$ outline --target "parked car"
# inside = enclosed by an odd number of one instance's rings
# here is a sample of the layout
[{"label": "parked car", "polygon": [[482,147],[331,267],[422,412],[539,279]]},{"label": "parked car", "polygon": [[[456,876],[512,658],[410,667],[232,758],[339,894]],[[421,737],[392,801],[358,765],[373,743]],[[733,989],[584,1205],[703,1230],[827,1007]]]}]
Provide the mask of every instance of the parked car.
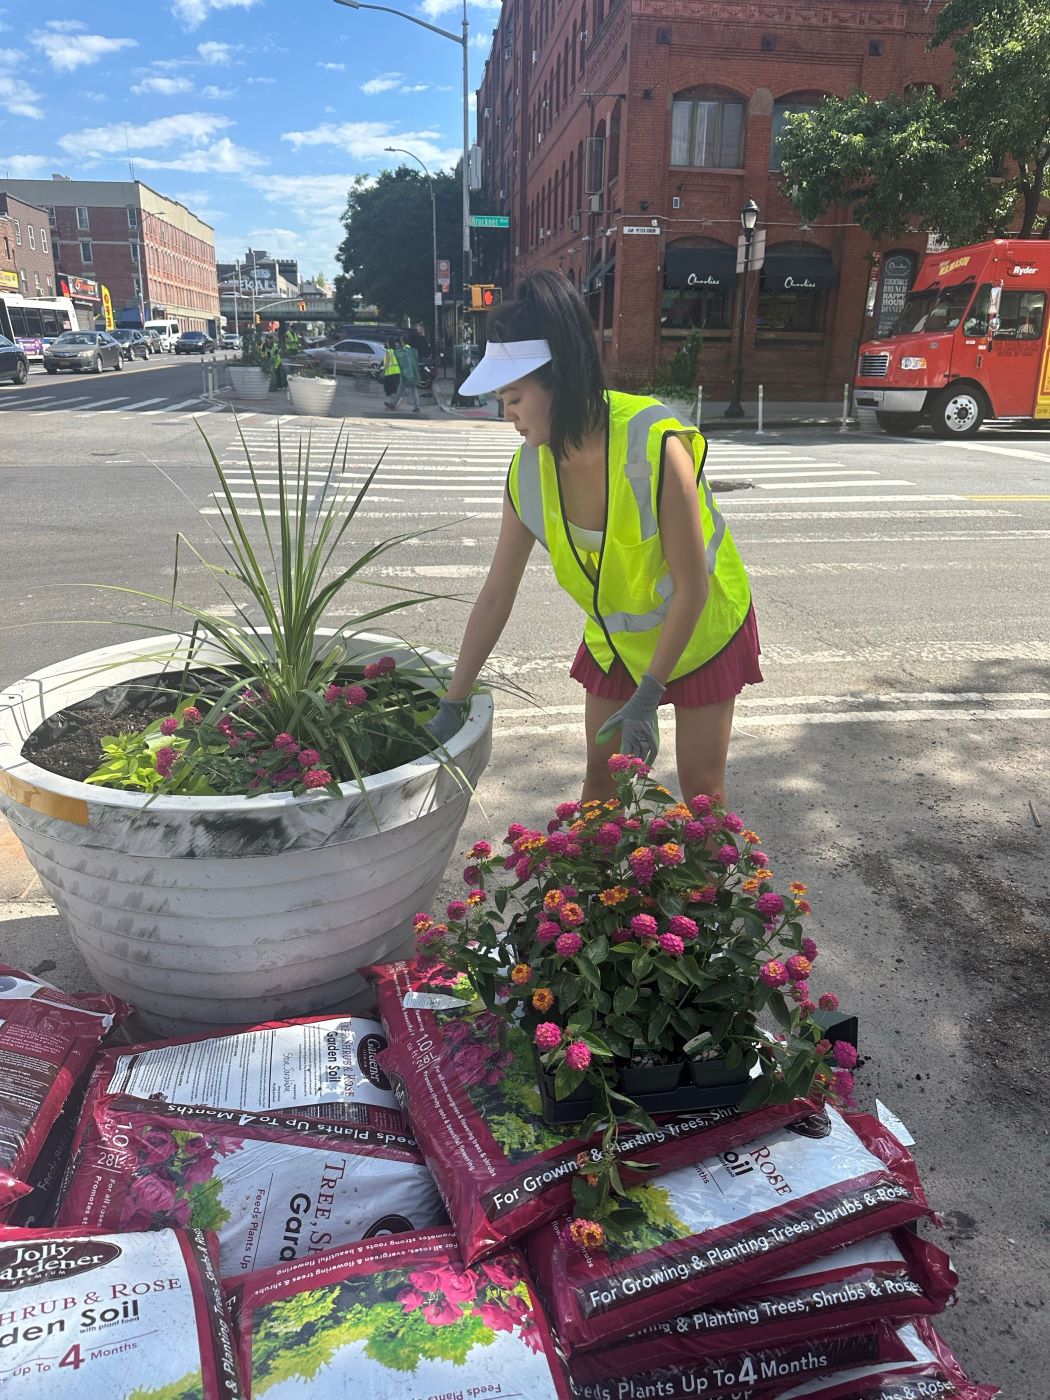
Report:
[{"label": "parked car", "polygon": [[77,372],[88,369],[100,374],[106,366],[119,370],[123,368],[124,356],[122,346],[106,332],[90,331],[70,331],[62,334],[44,351],[43,360],[45,371],[52,375],[62,368]]},{"label": "parked car", "polygon": [[136,358],[147,359],[150,353],[149,343],[141,331],[128,328],[117,328],[107,333],[121,345],[125,360],[132,360]]},{"label": "parked car", "polygon": [[155,355],[163,351],[167,348],[163,338],[159,332],[147,325],[142,334],[146,342],[150,355]]},{"label": "parked car", "polygon": [[23,350],[12,341],[0,334],[0,377],[10,378],[12,383],[19,385],[25,384],[28,376],[28,360]]},{"label": "parked car", "polygon": [[163,350],[172,350],[180,333],[179,322],[168,319],[147,321],[143,328],[146,333],[154,333],[159,337]]},{"label": "parked car", "polygon": [[206,333],[201,331],[184,331],[179,336],[174,345],[174,353],[179,354],[198,354],[210,351],[216,348],[215,340]]},{"label": "parked car", "polygon": [[238,350],[242,348],[242,337],[236,333],[228,332],[223,334],[221,341],[221,348]]},{"label": "parked car", "polygon": [[385,346],[376,341],[350,339],[339,341],[332,345],[317,347],[303,352],[302,359],[309,364],[339,373],[360,374],[370,374],[382,367]]}]

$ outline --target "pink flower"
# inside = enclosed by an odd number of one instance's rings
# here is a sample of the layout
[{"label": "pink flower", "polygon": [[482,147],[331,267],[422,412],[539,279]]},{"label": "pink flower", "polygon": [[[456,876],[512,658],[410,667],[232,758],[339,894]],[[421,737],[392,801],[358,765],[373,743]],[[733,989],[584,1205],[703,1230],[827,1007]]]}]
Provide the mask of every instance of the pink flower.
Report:
[{"label": "pink flower", "polygon": [[858,1053],[853,1045],[845,1041],[835,1041],[833,1052],[835,1063],[839,1068],[851,1070],[855,1067],[858,1061]]},{"label": "pink flower", "polygon": [[820,995],[818,1003],[820,1009],[824,1011],[831,1012],[835,1011],[839,1009],[840,1003],[838,996],[831,992],[827,992]]},{"label": "pink flower", "polygon": [[440,1290],[440,1271],[428,1269],[409,1272],[409,1280],[413,1287],[424,1293],[432,1293]]},{"label": "pink flower", "polygon": [[623,830],[640,831],[641,827],[640,821],[635,818],[622,819],[621,823]]},{"label": "pink flower", "polygon": [[556,1023],[543,1022],[536,1026],[534,1034],[534,1042],[542,1052],[548,1052],[554,1050],[561,1043],[562,1035],[561,1029]]},{"label": "pink flower", "polygon": [[695,921],[683,915],[676,915],[669,920],[668,931],[683,940],[688,941],[698,936],[698,927]]},{"label": "pink flower", "polygon": [[571,929],[560,934],[555,943],[555,947],[558,953],[563,956],[573,956],[582,948],[582,940],[579,934]]},{"label": "pink flower", "polygon": [[786,966],[791,978],[795,980],[805,980],[809,975],[812,969],[810,960],[801,954],[795,954],[787,959]]},{"label": "pink flower", "polygon": [[634,935],[630,929],[623,927],[615,929],[611,937],[611,941],[614,945],[621,944],[632,940]]},{"label": "pink flower", "polygon": [[654,877],[656,868],[656,861],[654,853],[649,847],[641,846],[629,855],[629,863],[635,878],[643,885],[651,882]]},{"label": "pink flower", "polygon": [[755,906],[756,910],[763,919],[770,919],[778,916],[783,912],[784,904],[782,896],[774,892],[768,892],[758,895]]},{"label": "pink flower", "polygon": [[696,896],[695,903],[703,905],[714,905],[717,901],[717,887],[713,884],[707,884],[696,891]]},{"label": "pink flower", "polygon": [[590,1065],[592,1056],[590,1048],[583,1041],[575,1041],[568,1046],[565,1056],[565,1061],[569,1068],[575,1071],[585,1071]]},{"label": "pink flower", "polygon": [[827,1055],[832,1050],[832,1043],[825,1038],[818,1041],[815,1047],[815,1053],[819,1056]]},{"label": "pink flower", "polygon": [[560,887],[560,892],[564,900],[575,900],[578,895],[578,890],[576,886],[567,884]]},{"label": "pink flower", "polygon": [[672,830],[671,824],[663,818],[657,817],[650,821],[647,834],[649,840],[659,843],[661,837]]},{"label": "pink flower", "polygon": [[632,760],[630,756],[618,753],[612,755],[608,761],[608,768],[611,773],[622,773],[630,771],[632,767]]},{"label": "pink flower", "polygon": [[809,999],[810,995],[810,989],[807,981],[801,980],[793,983],[790,988],[789,994],[796,1003],[801,1003]]},{"label": "pink flower", "polygon": [[392,674],[396,669],[396,661],[391,655],[385,655],[375,662],[379,675]]},{"label": "pink flower", "polygon": [[506,1332],[513,1331],[515,1324],[515,1319],[509,1312],[499,1305],[490,1303],[485,1303],[474,1309],[474,1315],[480,1317],[486,1327],[493,1331]]},{"label": "pink flower", "polygon": [[425,1319],[431,1326],[442,1326],[456,1324],[460,1319],[463,1313],[442,1298],[423,1307],[422,1312]]},{"label": "pink flower", "polygon": [[471,886],[476,885],[481,876],[481,871],[479,866],[475,865],[470,865],[464,868],[463,875],[463,879],[465,883]]},{"label": "pink flower", "polygon": [[630,921],[630,926],[634,934],[640,937],[652,937],[656,935],[658,926],[656,920],[652,915],[641,913],[633,916]]},{"label": "pink flower", "polygon": [[363,674],[366,680],[374,680],[379,677],[380,673],[378,666],[378,662],[374,662],[366,664]]},{"label": "pink flower", "polygon": [[538,942],[545,945],[550,943],[557,939],[561,933],[561,929],[558,924],[550,920],[544,920],[537,926],[536,937]]},{"label": "pink flower", "polygon": [[408,1288],[401,1291],[397,1296],[397,1300],[402,1306],[406,1314],[414,1311],[424,1305],[426,1301],[425,1295],[414,1288]]},{"label": "pink flower", "polygon": [[728,811],[723,818],[721,823],[723,828],[737,834],[744,830],[744,824],[740,817],[736,814]]},{"label": "pink flower", "polygon": [[449,1269],[442,1272],[442,1290],[447,1298],[453,1302],[459,1303],[471,1301],[475,1298],[477,1290],[477,1280],[471,1271],[459,1272]]},{"label": "pink flower", "polygon": [[328,686],[324,693],[324,702],[330,705],[339,701],[343,693],[343,689],[340,685],[332,683]]},{"label": "pink flower", "polygon": [[188,1188],[198,1184],[203,1184],[212,1178],[215,1172],[216,1164],[215,1159],[208,1155],[202,1155],[189,1162],[183,1172],[183,1183]]},{"label": "pink flower", "polygon": [[497,1257],[483,1262],[480,1267],[488,1278],[495,1286],[508,1289],[513,1288],[521,1279],[520,1271],[510,1258]]},{"label": "pink flower", "polygon": [[143,1166],[150,1166],[169,1161],[176,1154],[177,1145],[170,1131],[159,1126],[151,1125],[142,1130],[137,1136],[139,1145],[136,1152],[138,1163]]},{"label": "pink flower", "polygon": [[783,963],[776,959],[772,959],[763,964],[759,971],[759,978],[771,987],[778,988],[789,982],[789,975]]},{"label": "pink flower", "polygon": [[564,802],[557,805],[555,811],[556,817],[562,821],[567,821],[574,817],[580,810],[580,802]]},{"label": "pink flower", "polygon": [[174,1202],[171,1208],[167,1213],[168,1222],[177,1226],[188,1226],[191,1215],[191,1204],[186,1198]]},{"label": "pink flower", "polygon": [[346,686],[343,690],[342,695],[344,707],[351,708],[365,704],[369,695],[363,686],[355,684]]},{"label": "pink flower", "polygon": [[751,863],[754,868],[758,869],[767,867],[769,863],[769,857],[765,852],[755,849],[750,852],[749,857]]},{"label": "pink flower", "polygon": [[812,1015],[817,1009],[816,1004],[807,998],[799,1001],[799,1008],[803,1015]]},{"label": "pink flower", "polygon": [[556,914],[562,925],[568,928],[576,928],[585,921],[585,914],[580,905],[568,900],[557,908]]},{"label": "pink flower", "polygon": [[525,834],[526,829],[521,823],[512,823],[508,829],[507,836],[505,839],[507,843],[511,844]]},{"label": "pink flower", "polygon": [[305,768],[312,767],[320,762],[320,755],[317,750],[307,748],[301,750],[298,755],[298,761],[301,766]]},{"label": "pink flower", "polygon": [[470,908],[483,904],[487,901],[487,896],[483,889],[479,888],[471,888],[466,895],[466,902]]},{"label": "pink flower", "polygon": [[740,858],[740,854],[735,845],[727,844],[719,848],[716,854],[716,858],[718,862],[724,865],[729,866],[736,864]]},{"label": "pink flower", "polygon": [[171,1182],[149,1175],[144,1175],[133,1180],[129,1189],[128,1198],[134,1208],[152,1213],[170,1212],[175,1200],[175,1187]]},{"label": "pink flower", "polygon": [[678,866],[684,861],[684,853],[680,845],[676,842],[668,842],[659,846],[656,850],[656,855],[661,865],[666,866]]},{"label": "pink flower", "polygon": [[272,743],[273,748],[279,750],[286,750],[290,752],[299,750],[297,742],[291,734],[283,732],[275,736]]},{"label": "pink flower", "polygon": [[471,847],[469,855],[477,859],[486,859],[492,856],[493,849],[490,843],[486,840],[479,840]]},{"label": "pink flower", "polygon": [[818,955],[818,946],[812,938],[807,936],[802,939],[801,944],[802,953],[809,959],[811,963],[815,961]]},{"label": "pink flower", "polygon": [[845,1106],[852,1106],[854,1101],[855,1083],[852,1073],[845,1069],[838,1069],[832,1075],[832,1088],[833,1092]]},{"label": "pink flower", "polygon": [[308,789],[315,789],[327,786],[333,782],[331,773],[326,770],[316,768],[304,773],[302,779],[304,786]]},{"label": "pink flower", "polygon": [[571,838],[567,833],[559,831],[555,831],[548,835],[547,849],[553,855],[560,856],[566,854],[571,844]]},{"label": "pink flower", "polygon": [[157,750],[155,759],[157,772],[163,778],[168,778],[179,756],[176,750],[170,746],[163,746]]},{"label": "pink flower", "polygon": [[606,822],[599,827],[595,834],[595,841],[603,847],[610,848],[616,845],[620,838],[620,828],[616,823]]},{"label": "pink flower", "polygon": [[682,832],[683,840],[688,843],[695,843],[703,841],[706,838],[707,832],[705,824],[701,821],[693,820],[685,823]]},{"label": "pink flower", "polygon": [[695,817],[703,816],[710,812],[712,805],[711,799],[707,796],[703,794],[698,794],[687,803]]},{"label": "pink flower", "polygon": [[195,706],[188,706],[183,710],[182,719],[183,724],[193,727],[199,726],[202,722],[203,718],[201,711]]},{"label": "pink flower", "polygon": [[558,832],[562,827],[562,822],[556,818],[552,818],[547,824],[546,830],[549,835]]},{"label": "pink flower", "polygon": [[684,952],[685,946],[683,941],[677,934],[666,932],[658,938],[658,944],[662,951],[672,956],[681,956]]},{"label": "pink flower", "polygon": [[162,735],[169,736],[176,732],[179,726],[178,720],[173,716],[169,716],[162,720],[159,727]]},{"label": "pink flower", "polygon": [[464,900],[454,900],[448,903],[446,910],[447,917],[450,921],[457,922],[462,920],[467,916],[468,910],[468,906]]},{"label": "pink flower", "polygon": [[543,1355],[544,1347],[542,1335],[534,1318],[531,1318],[521,1324],[519,1332],[519,1338],[535,1355]]}]

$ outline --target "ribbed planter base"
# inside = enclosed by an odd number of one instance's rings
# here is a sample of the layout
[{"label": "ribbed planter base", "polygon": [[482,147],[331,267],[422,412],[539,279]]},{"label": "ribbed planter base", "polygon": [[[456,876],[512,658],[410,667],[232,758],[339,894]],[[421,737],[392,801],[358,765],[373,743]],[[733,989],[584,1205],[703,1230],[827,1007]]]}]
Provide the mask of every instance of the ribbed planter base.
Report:
[{"label": "ribbed planter base", "polygon": [[[459,774],[428,756],[357,783],[343,783],[341,796],[173,797],[146,798],[61,778],[20,755],[26,739],[49,715],[130,680],[182,667],[181,639],[167,636],[101,649],[42,670],[0,693],[0,805],[100,986],[129,1000],[147,1026],[159,1032],[219,1027],[303,1014],[346,1004],[365,991],[358,967],[395,956],[411,936],[411,914],[431,904],[491,747],[492,699],[475,695],[462,730],[446,746]],[[399,643],[362,634],[352,644],[362,655],[384,650],[406,665],[420,655],[433,667],[448,661],[436,651],[412,652]],[[217,654],[201,647],[193,664],[206,666]]]},{"label": "ribbed planter base", "polygon": [[231,387],[236,398],[251,400],[264,400],[269,392],[270,377],[267,371],[255,366],[228,366],[228,373]]},{"label": "ribbed planter base", "polygon": [[331,413],[336,391],[336,380],[305,378],[301,376],[292,375],[288,381],[288,393],[293,406],[299,414],[315,416],[327,416]]}]

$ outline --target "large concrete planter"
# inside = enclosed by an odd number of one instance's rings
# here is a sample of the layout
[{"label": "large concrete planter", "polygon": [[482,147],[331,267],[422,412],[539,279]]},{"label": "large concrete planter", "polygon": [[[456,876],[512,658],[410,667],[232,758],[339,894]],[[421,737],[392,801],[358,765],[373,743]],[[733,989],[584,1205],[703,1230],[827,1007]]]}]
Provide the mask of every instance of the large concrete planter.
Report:
[{"label": "large concrete planter", "polygon": [[311,378],[292,374],[288,381],[288,391],[291,402],[298,413],[315,416],[328,416],[331,412],[337,387],[335,379]]},{"label": "large concrete planter", "polygon": [[260,367],[230,365],[228,371],[231,387],[236,398],[250,400],[262,400],[266,398],[269,391],[270,377],[268,372]]},{"label": "large concrete planter", "polygon": [[[164,1033],[299,1015],[349,1003],[365,990],[357,968],[388,957],[408,940],[412,913],[429,906],[451,854],[475,784],[489,759],[493,706],[489,694],[474,696],[465,725],[446,747],[462,778],[430,756],[342,788],[342,796],[178,797],[147,798],[61,778],[20,756],[25,739],[50,715],[92,695],[161,670],[179,670],[178,638],[170,635],[104,648],[49,667],[0,692],[0,804],[100,986],[131,1001],[151,1029]],[[362,635],[355,645],[374,656],[377,644],[401,661],[416,657],[405,646]],[[215,655],[203,647],[194,661],[205,666]],[[427,650],[420,654],[437,666],[448,658]],[[170,663],[158,666],[157,655],[170,649]]]}]

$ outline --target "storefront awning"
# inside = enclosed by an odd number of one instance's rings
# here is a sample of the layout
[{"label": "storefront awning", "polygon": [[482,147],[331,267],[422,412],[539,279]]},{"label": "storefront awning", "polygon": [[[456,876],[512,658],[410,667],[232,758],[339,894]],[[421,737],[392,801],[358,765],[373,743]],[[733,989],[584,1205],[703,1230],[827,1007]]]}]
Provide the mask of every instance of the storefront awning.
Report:
[{"label": "storefront awning", "polygon": [[761,274],[763,290],[767,292],[798,292],[814,294],[836,287],[838,276],[829,252],[815,249],[812,253],[789,252],[779,253],[775,248],[767,252]]},{"label": "storefront awning", "polygon": [[672,246],[665,251],[664,286],[668,290],[695,291],[729,289],[735,286],[737,281],[735,250],[730,248],[718,249],[676,248]]},{"label": "storefront awning", "polygon": [[581,284],[581,294],[588,295],[595,293],[601,290],[607,278],[611,277],[614,273],[616,260],[614,255],[606,263],[596,263]]}]

